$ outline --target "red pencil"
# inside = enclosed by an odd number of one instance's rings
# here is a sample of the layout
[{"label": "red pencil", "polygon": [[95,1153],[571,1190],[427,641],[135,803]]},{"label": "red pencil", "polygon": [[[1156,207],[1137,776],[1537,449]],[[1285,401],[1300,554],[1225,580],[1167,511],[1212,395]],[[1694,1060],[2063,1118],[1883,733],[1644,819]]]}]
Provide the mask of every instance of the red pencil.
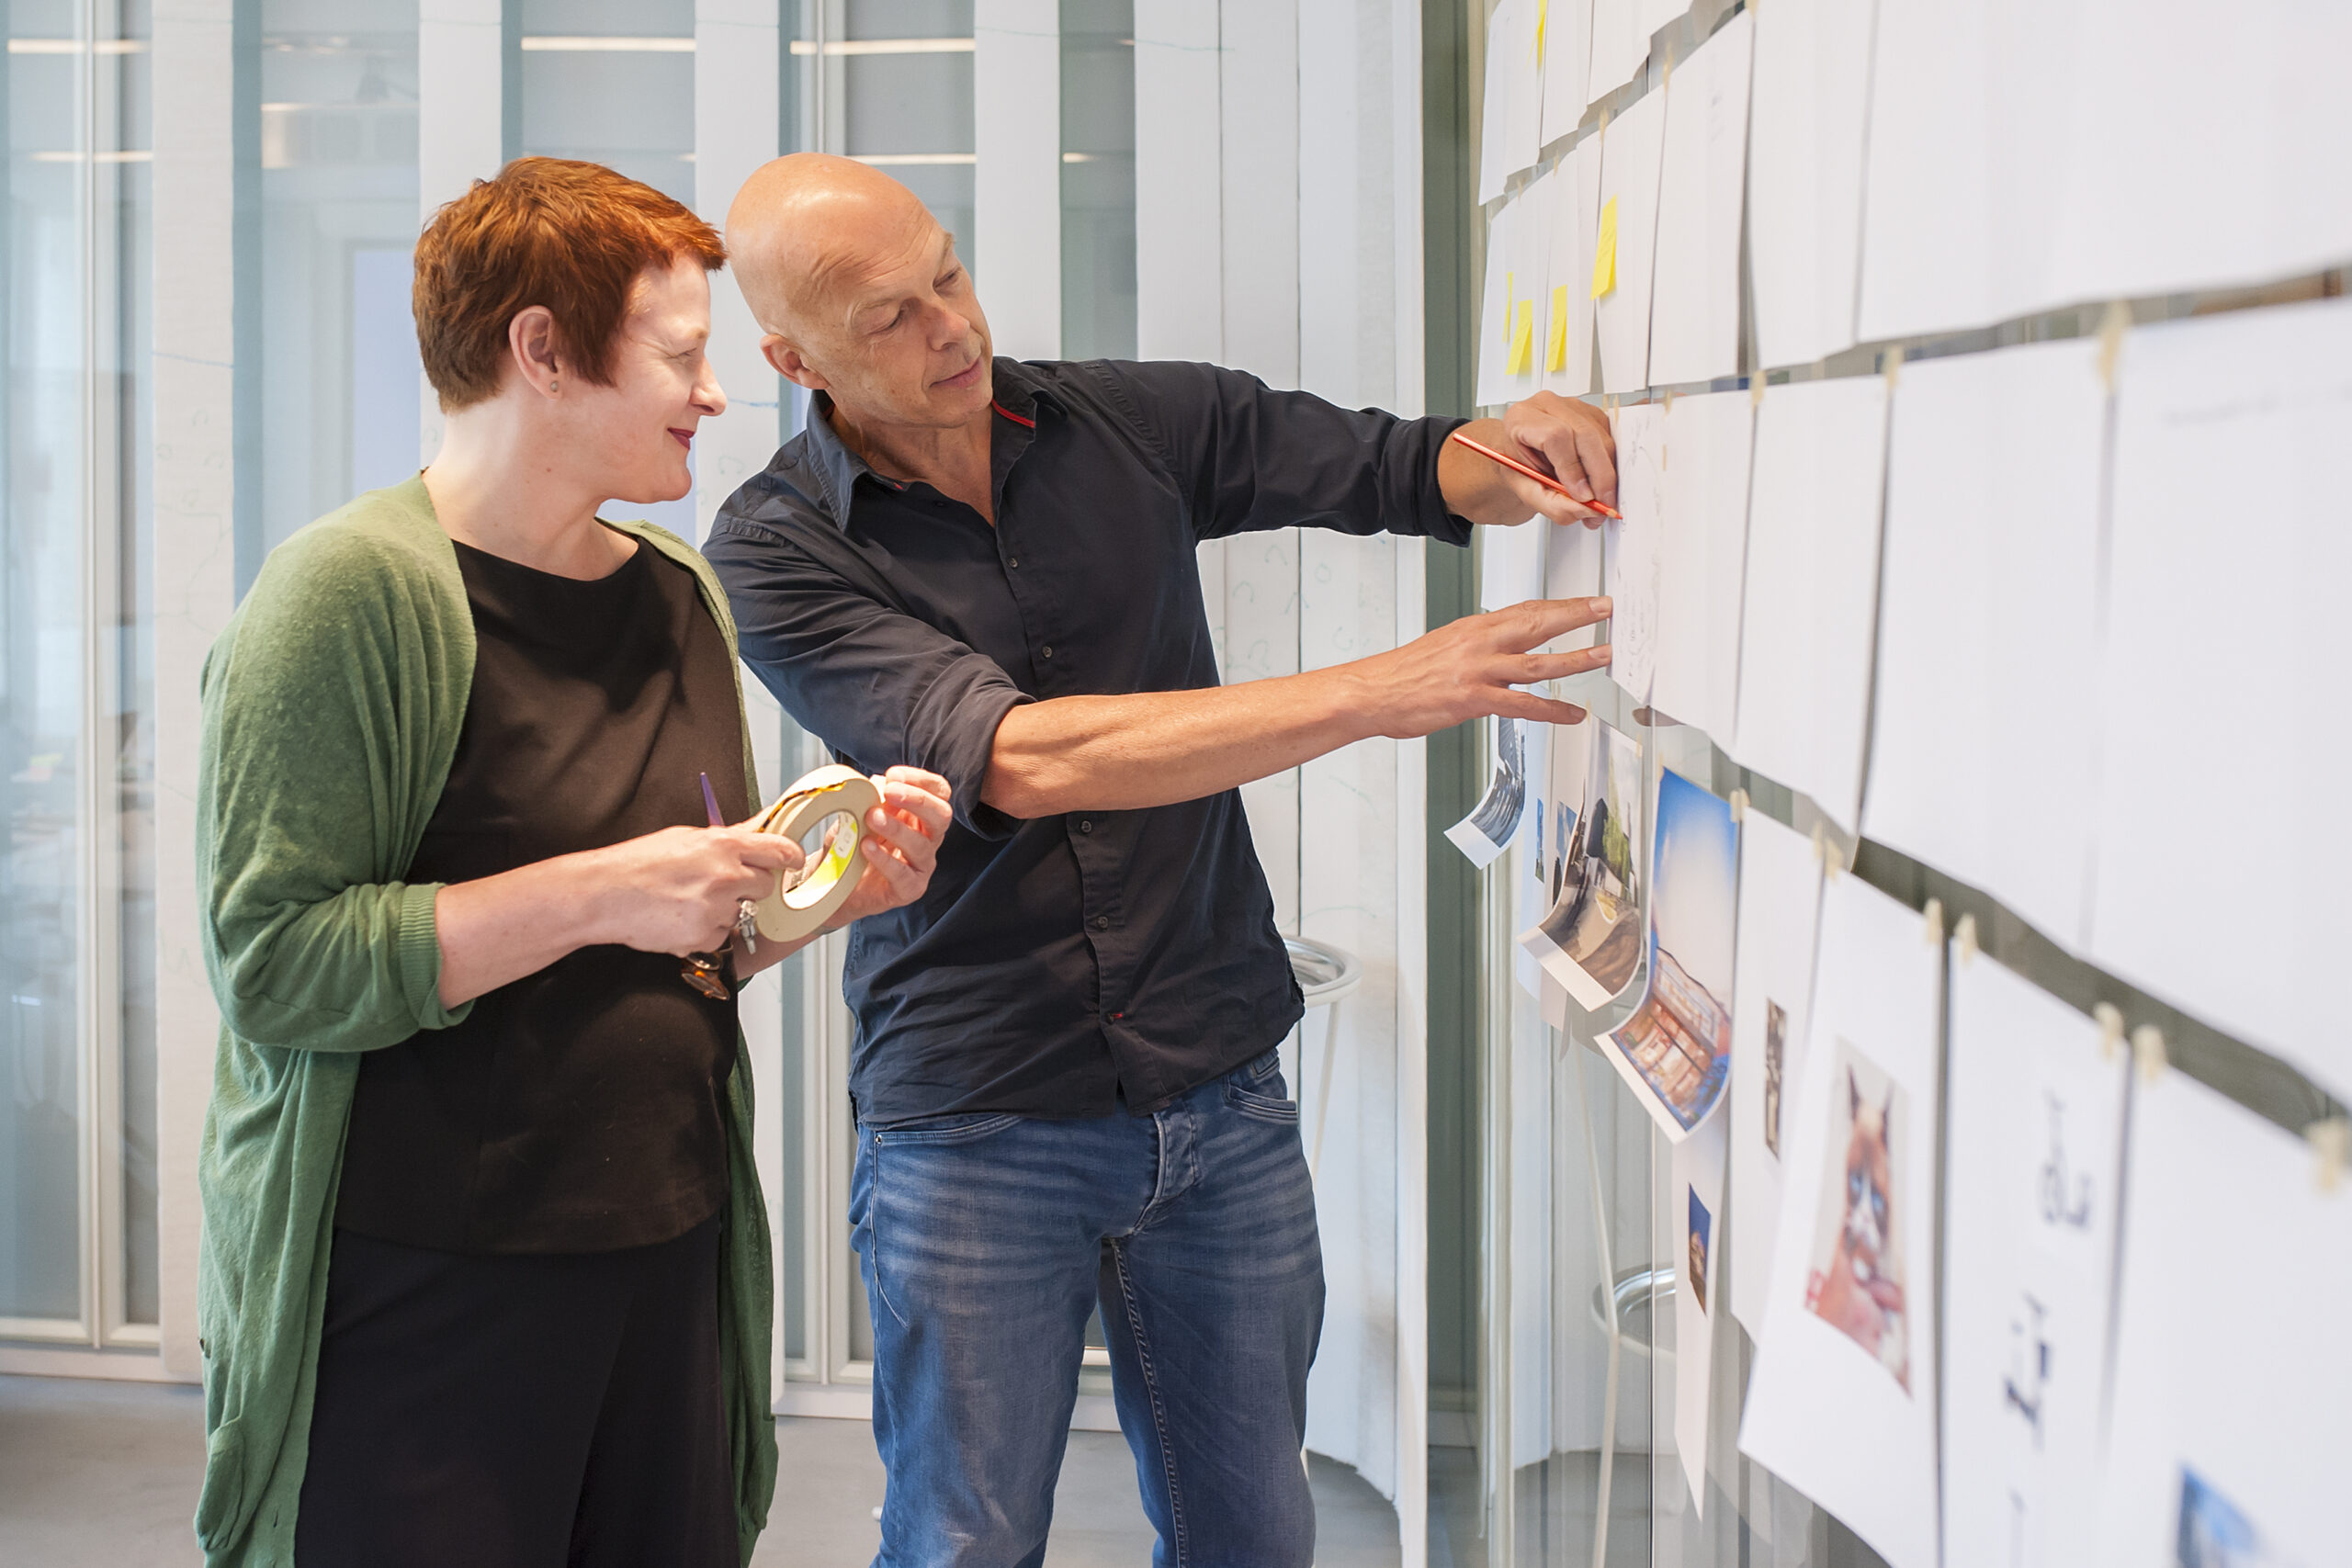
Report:
[{"label": "red pencil", "polygon": [[1622,520],[1622,513],[1596,499],[1577,498],[1555,479],[1529,465],[1469,437],[1457,429],[1450,435],[1451,440],[1538,483],[1555,493],[1611,520]]}]

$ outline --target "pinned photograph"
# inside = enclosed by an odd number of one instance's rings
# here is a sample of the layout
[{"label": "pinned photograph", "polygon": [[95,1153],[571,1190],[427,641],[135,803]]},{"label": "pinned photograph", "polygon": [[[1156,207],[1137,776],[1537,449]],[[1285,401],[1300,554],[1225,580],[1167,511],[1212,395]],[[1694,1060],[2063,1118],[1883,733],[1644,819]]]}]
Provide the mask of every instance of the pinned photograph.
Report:
[{"label": "pinned photograph", "polygon": [[1805,1307],[1883,1366],[1906,1393],[1911,1389],[1902,1227],[1913,1221],[1896,1158],[1912,1133],[1905,1091],[1885,1072],[1841,1037],[1838,1045],[1829,1148],[1844,1153],[1825,1162],[1812,1268],[1806,1284]]},{"label": "pinned photograph", "polygon": [[1501,854],[1516,836],[1527,802],[1527,782],[1521,722],[1506,716],[1495,720],[1495,771],[1487,792],[1470,815],[1446,830],[1445,836],[1476,865],[1483,869]]},{"label": "pinned photograph", "polygon": [[1694,1302],[1702,1314],[1708,1312],[1707,1295],[1708,1258],[1712,1235],[1712,1216],[1694,1188],[1688,1190],[1689,1256],[1688,1260],[1689,1280]]},{"label": "pinned photograph", "polygon": [[2175,1568],[2295,1568],[2269,1549],[2253,1520],[2226,1496],[2185,1465],[2180,1473],[2179,1510],[2176,1541]]},{"label": "pinned photograph", "polygon": [[1671,1139],[1682,1138],[1709,1116],[1724,1096],[1728,1078],[1732,1041],[1730,998],[1736,909],[1737,829],[1725,802],[1671,771],[1662,772],[1657,795],[1653,868],[1649,987],[1634,1015],[1604,1037],[1613,1061]]},{"label": "pinned photograph", "polygon": [[1521,941],[1579,1004],[1589,1010],[1603,1006],[1634,981],[1642,953],[1640,865],[1642,774],[1640,742],[1604,724],[1594,723],[1583,806],[1563,842],[1555,831],[1554,842],[1560,847],[1559,884],[1550,910]]}]

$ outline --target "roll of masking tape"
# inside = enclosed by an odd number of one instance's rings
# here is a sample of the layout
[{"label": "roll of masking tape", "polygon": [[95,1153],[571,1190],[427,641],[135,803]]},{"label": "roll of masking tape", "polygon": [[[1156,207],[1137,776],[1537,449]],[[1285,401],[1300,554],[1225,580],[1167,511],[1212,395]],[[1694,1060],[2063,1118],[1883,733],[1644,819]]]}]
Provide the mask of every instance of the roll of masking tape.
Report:
[{"label": "roll of masking tape", "polygon": [[803,776],[761,817],[757,829],[794,840],[801,848],[805,860],[798,870],[779,874],[777,891],[756,905],[757,928],[761,938],[782,942],[798,941],[826,925],[855,890],[865,866],[858,849],[865,834],[864,817],[880,803],[880,793],[871,779],[846,767],[827,764]]}]

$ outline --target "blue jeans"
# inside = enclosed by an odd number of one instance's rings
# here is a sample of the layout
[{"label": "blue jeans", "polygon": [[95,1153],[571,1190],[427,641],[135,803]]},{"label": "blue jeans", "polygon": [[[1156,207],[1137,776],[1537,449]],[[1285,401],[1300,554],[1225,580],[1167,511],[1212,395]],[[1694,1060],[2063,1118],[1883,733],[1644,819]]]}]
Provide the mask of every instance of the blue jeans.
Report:
[{"label": "blue jeans", "polygon": [[1102,1306],[1119,1418],[1135,1457],[1159,1568],[1306,1568],[1313,1557],[1314,1512],[1302,1461],[1306,1379],[1321,1327],[1324,1290],[1313,1198],[1292,1103],[1272,1051],[1242,1069],[1196,1089],[1153,1115],[1061,1121],[983,1112],[861,1126],[850,1211],[875,1327],[874,1435],[889,1475],[876,1568],[1027,1568],[1043,1561],[1091,1307]]}]

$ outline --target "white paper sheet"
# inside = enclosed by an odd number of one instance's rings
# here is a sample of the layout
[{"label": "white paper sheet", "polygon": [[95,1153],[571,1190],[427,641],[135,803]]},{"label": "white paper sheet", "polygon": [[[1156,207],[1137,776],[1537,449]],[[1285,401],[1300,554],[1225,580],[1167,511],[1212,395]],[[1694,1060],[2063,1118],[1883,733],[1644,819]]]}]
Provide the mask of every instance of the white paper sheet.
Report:
[{"label": "white paper sheet", "polygon": [[[1544,548],[1544,598],[1558,600],[1596,596],[1603,592],[1601,531],[1580,523],[1549,525]],[[1599,640],[1605,623],[1566,633],[1547,646],[1554,651],[1571,651],[1590,648]]]},{"label": "white paper sheet", "polygon": [[1636,28],[1646,39],[1679,18],[1690,8],[1690,0],[1637,0]]},{"label": "white paper sheet", "polygon": [[2099,526],[2107,403],[2095,338],[1948,357],[1905,367],[1893,400],[1871,750],[1862,833],[1990,894],[2063,947],[2081,950],[2093,829],[2093,783],[2099,585]]},{"label": "white paper sheet", "polygon": [[1944,1562],[2072,1568],[2092,1562],[2129,1052],[2102,1055],[2096,1023],[1982,954],[1955,961],[1951,974],[1944,1284]]},{"label": "white paper sheet", "polygon": [[1510,176],[1535,164],[1540,152],[1543,86],[1535,52],[1535,28],[1542,0],[1500,0],[1488,18],[1478,200],[1483,205],[1501,197]]},{"label": "white paper sheet", "polygon": [[1663,445],[1666,420],[1660,404],[1643,403],[1620,406],[1611,415],[1619,485],[1617,504],[1623,520],[1605,524],[1608,592],[1612,604],[1609,629],[1611,679],[1639,705],[1649,702],[1656,668],[1664,503]]},{"label": "white paper sheet", "polygon": [[1679,1269],[1675,1290],[1674,1387],[1673,1439],[1697,1514],[1703,1517],[1715,1319],[1727,1308],[1720,1291],[1724,1211],[1724,1126],[1717,1117],[1673,1147],[1669,1165],[1678,1247],[1673,1257]]},{"label": "white paper sheet", "polygon": [[1874,0],[1783,0],[1757,12],[1748,176],[1748,216],[1751,286],[1758,354],[1763,367],[1779,367],[1817,360],[1853,345],[1860,233],[1865,124],[1869,107],[1870,43]]},{"label": "white paper sheet", "polygon": [[1650,701],[1667,715],[1721,741],[1731,735],[1736,713],[1753,413],[1750,394],[1741,391],[1676,398],[1666,409],[1665,466],[1657,666]]},{"label": "white paper sheet", "polygon": [[2047,290],[2052,238],[2058,227],[2072,102],[2085,81],[2112,69],[2111,62],[2077,57],[2082,0],[1983,0],[1958,6],[1944,0],[1878,0],[1871,107],[1869,124],[1859,329],[1864,342],[1975,327],[2031,311]]},{"label": "white paper sheet", "polygon": [[1556,164],[1531,179],[1520,195],[1520,226],[1512,236],[1512,265],[1521,269],[1516,280],[1534,328],[1526,343],[1526,364],[1514,372],[1507,356],[1503,365],[1504,402],[1513,402],[1543,389],[1543,370],[1553,344],[1553,248],[1563,193],[1576,188],[1576,176]]},{"label": "white paper sheet", "polygon": [[1591,35],[1591,0],[1546,0],[1548,13],[1545,19],[1542,65],[1541,141],[1546,146],[1576,132],[1590,99],[1589,83]]},{"label": "white paper sheet", "polygon": [[1562,157],[1552,175],[1548,206],[1543,313],[1546,321],[1541,388],[1565,396],[1580,397],[1592,390],[1594,316],[1590,288],[1599,196],[1600,141],[1589,135]]},{"label": "white paper sheet", "polygon": [[1935,1253],[1941,945],[1926,940],[1921,915],[1844,874],[1825,886],[1806,1062],[1785,1130],[1792,1138],[1784,1210],[1738,1447],[1844,1522],[1894,1568],[1935,1568],[1939,1553]]},{"label": "white paper sheet", "polygon": [[[2352,7],[2329,0],[2244,0],[2220,6],[2204,0],[2083,0],[2082,37],[2098,41],[2097,68],[2083,70],[2067,86],[2069,162],[2061,191],[2047,297],[2051,303],[2165,294],[2262,281],[2344,264],[2352,254],[2352,163],[2344,154],[2343,72],[2352,53]],[[2213,192],[2211,204],[2186,220],[2178,203],[2183,189]],[[2225,102],[2210,100],[2218,83],[2232,85]],[[2181,113],[2185,104],[2211,104],[2199,113]]]},{"label": "white paper sheet", "polygon": [[1750,767],[1808,796],[1842,829],[1852,831],[1859,809],[1876,598],[1887,394],[1883,378],[1862,377],[1773,386],[1758,409],[1745,565],[1738,707],[1732,752]]},{"label": "white paper sheet", "polygon": [[1796,1121],[1787,1107],[1803,1075],[1822,873],[1811,840],[1754,810],[1743,821],[1733,1007],[1734,1055],[1728,1118],[1733,1228],[1731,1311],[1754,1337],[1761,1336],[1781,1207],[1784,1163]]},{"label": "white paper sheet", "polygon": [[[2352,764],[2352,626],[2343,605],[2352,558],[2345,506],[2352,478],[2352,301],[2324,302],[2221,315],[2134,331],[2123,341],[2115,413],[2109,615],[2099,705],[2103,727],[2091,955],[2104,967],[2309,1072],[2340,1097],[2352,1097],[2352,1031],[2346,1027],[2342,979],[2352,873],[2352,818],[2340,798]],[[2192,771],[2154,765],[2153,740],[2185,720],[2214,722],[2215,767]]]},{"label": "white paper sheet", "polygon": [[1481,407],[1497,405],[1510,400],[1510,384],[1505,375],[1513,322],[1512,295],[1521,285],[1513,271],[1513,231],[1526,217],[1524,203],[1514,199],[1498,209],[1488,218],[1476,347],[1476,403]]},{"label": "white paper sheet", "polygon": [[1555,525],[1537,519],[1512,525],[1482,527],[1476,536],[1480,555],[1479,609],[1487,613],[1539,598],[1545,577],[1544,557],[1547,535]]},{"label": "white paper sheet", "polygon": [[1653,287],[1649,383],[1661,386],[1706,381],[1739,373],[1739,269],[1754,12],[1736,14],[1675,69],[1667,84]]},{"label": "white paper sheet", "polygon": [[1731,1064],[1731,992],[1736,922],[1738,832],[1726,802],[1669,769],[1660,769],[1653,807],[1649,874],[1648,989],[1631,1015],[1600,1037],[1600,1049],[1665,1136],[1678,1144],[1713,1121],[1726,1091]]},{"label": "white paper sheet", "polygon": [[[2099,1564],[2111,1568],[2182,1563],[2199,1568],[2320,1568],[2346,1561],[2345,1413],[2352,1408],[2352,1342],[2346,1337],[2344,1306],[2352,1297],[2352,1183],[2319,1192],[2311,1151],[2299,1140],[2176,1071],[2137,1090],[2132,1111],[2112,1400],[2099,1495]],[[2200,1555],[2176,1555],[2184,1534]],[[2184,1492],[2190,1502],[2190,1529],[2182,1530]]]},{"label": "white paper sheet", "polygon": [[1588,103],[1596,102],[1636,78],[1647,62],[1650,30],[1640,27],[1639,0],[1592,0]]},{"label": "white paper sheet", "polygon": [[1664,125],[1664,95],[1655,90],[1639,98],[1600,133],[1600,231],[1606,228],[1610,201],[1616,201],[1615,283],[1594,302],[1603,391],[1630,392],[1645,388],[1658,175]]},{"label": "white paper sheet", "polygon": [[[1546,244],[1539,202],[1546,192],[1541,182],[1531,182],[1489,220],[1478,354],[1477,402],[1489,407],[1518,400],[1539,387],[1544,308],[1538,299]],[[1522,326],[1526,333],[1526,358],[1518,371],[1510,369]]]}]

